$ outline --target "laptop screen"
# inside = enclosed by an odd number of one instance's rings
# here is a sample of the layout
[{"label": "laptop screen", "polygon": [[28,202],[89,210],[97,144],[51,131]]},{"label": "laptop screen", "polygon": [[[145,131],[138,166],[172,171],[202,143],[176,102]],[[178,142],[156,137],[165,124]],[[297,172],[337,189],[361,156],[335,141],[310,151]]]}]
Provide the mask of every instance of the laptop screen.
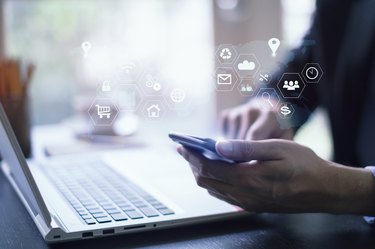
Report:
[{"label": "laptop screen", "polygon": [[30,171],[24,156],[18,143],[14,133],[11,127],[2,105],[0,103],[0,139],[1,143],[0,148],[0,152],[2,159],[3,167],[7,166],[9,170],[11,178],[16,184],[18,188],[27,202],[33,213],[36,217],[39,213],[43,217],[47,225],[50,225],[51,220],[50,215],[46,206],[39,191],[32,175]]}]

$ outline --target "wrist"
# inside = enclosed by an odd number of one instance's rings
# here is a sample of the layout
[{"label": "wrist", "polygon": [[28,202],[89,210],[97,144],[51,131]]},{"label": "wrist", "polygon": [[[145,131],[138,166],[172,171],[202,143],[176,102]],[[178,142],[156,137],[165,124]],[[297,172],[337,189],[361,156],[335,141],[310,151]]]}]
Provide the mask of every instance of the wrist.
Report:
[{"label": "wrist", "polygon": [[332,167],[331,169],[336,179],[335,183],[332,187],[336,197],[332,206],[332,213],[346,213],[364,215],[375,215],[375,180],[370,170],[361,168],[348,167],[333,163],[329,163]]}]

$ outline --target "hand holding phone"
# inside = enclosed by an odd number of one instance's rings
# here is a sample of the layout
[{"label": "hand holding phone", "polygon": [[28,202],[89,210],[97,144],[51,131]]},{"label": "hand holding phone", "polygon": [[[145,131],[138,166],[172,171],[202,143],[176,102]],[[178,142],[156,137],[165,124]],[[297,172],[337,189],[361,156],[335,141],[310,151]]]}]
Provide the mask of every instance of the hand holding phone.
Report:
[{"label": "hand holding phone", "polygon": [[193,150],[201,154],[207,158],[211,160],[215,160],[222,161],[229,163],[234,163],[238,162],[224,157],[219,154],[216,149],[216,141],[212,139],[208,138],[202,138],[174,132],[169,132],[169,136],[174,142],[178,143],[191,150]]}]

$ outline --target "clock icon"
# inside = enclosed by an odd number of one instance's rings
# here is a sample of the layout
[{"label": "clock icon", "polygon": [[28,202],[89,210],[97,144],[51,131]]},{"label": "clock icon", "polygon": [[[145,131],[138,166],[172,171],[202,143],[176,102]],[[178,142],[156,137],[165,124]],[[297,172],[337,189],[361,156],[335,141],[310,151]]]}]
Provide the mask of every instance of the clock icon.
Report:
[{"label": "clock icon", "polygon": [[314,80],[318,78],[319,74],[319,70],[316,67],[312,66],[310,68],[309,66],[305,72],[306,77],[310,80]]}]

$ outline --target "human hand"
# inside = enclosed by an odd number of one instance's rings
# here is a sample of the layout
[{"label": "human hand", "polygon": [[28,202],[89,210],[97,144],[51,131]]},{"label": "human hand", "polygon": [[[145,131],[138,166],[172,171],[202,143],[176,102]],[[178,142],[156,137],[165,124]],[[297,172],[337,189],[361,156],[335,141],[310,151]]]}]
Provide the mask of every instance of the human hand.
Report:
[{"label": "human hand", "polygon": [[[278,138],[292,140],[294,133],[292,129],[281,129],[280,125],[277,119],[277,112],[276,108],[262,108],[257,99],[253,99],[247,103],[231,109],[223,110],[220,116],[220,126],[226,137],[233,139],[258,140],[274,138]],[[275,101],[271,100],[276,105]]]},{"label": "human hand", "polygon": [[276,212],[281,213],[314,212],[346,213],[365,214],[375,213],[375,182],[369,170],[341,166],[321,159],[310,149],[290,141],[277,139],[258,141],[249,141],[235,140],[219,142],[215,145],[219,153],[228,158],[235,160],[245,160],[249,162],[232,164],[207,159],[198,153],[179,146],[178,151],[189,163],[198,185],[206,189],[213,196],[249,211],[258,212]]}]

